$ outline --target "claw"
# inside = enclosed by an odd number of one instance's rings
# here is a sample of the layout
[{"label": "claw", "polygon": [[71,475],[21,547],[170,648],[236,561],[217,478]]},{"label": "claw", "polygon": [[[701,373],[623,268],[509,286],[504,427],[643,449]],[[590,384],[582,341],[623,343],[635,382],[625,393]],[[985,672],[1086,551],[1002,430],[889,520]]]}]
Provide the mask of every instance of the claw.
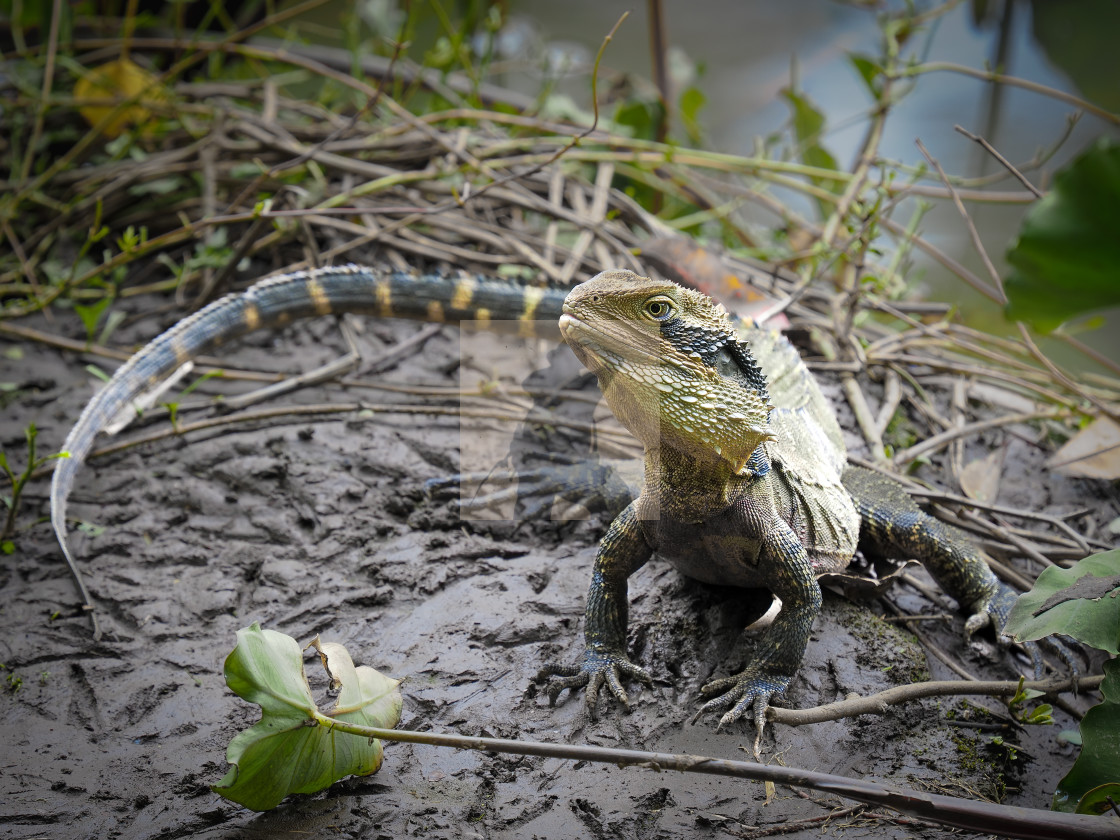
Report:
[{"label": "claw", "polygon": [[752,717],[759,737],[764,732],[766,721],[766,711],[772,698],[783,694],[791,678],[783,675],[765,674],[759,669],[749,668],[740,674],[711,681],[701,688],[701,695],[706,696],[716,695],[703,704],[690,720],[692,725],[705,713],[731,707],[722,716],[716,727],[717,731],[741,718],[749,711],[753,709]]},{"label": "claw", "polygon": [[[1009,587],[1001,583],[996,591],[988,601],[980,605],[978,612],[969,618],[966,624],[966,632],[970,635],[975,630],[989,623],[996,628],[997,638],[1001,645],[1010,646],[1014,641],[1002,632],[1018,594]],[[1080,668],[1075,656],[1068,646],[1058,639],[1051,637],[1037,641],[1026,641],[1018,644],[1031,659],[1033,675],[1036,680],[1041,680],[1044,675],[1045,665],[1042,653],[1042,646],[1059,657],[1069,670],[1075,682],[1080,674]]]},{"label": "claw", "polygon": [[584,704],[592,720],[596,719],[598,697],[604,685],[615,699],[626,709],[630,708],[629,698],[621,682],[621,676],[637,679],[647,685],[652,685],[652,679],[646,671],[630,662],[621,653],[605,653],[587,650],[582,665],[549,665],[538,673],[536,680],[550,680],[546,692],[550,701],[550,706],[554,706],[559,695],[566,689],[574,690],[585,685]]},{"label": "claw", "polygon": [[769,705],[769,697],[761,694],[754,696],[748,695],[744,697],[731,709],[722,716],[716,728],[717,733],[724,725],[728,725],[740,719],[748,710],[753,708],[753,717],[756,730],[760,735],[764,732],[766,721],[766,711]]}]

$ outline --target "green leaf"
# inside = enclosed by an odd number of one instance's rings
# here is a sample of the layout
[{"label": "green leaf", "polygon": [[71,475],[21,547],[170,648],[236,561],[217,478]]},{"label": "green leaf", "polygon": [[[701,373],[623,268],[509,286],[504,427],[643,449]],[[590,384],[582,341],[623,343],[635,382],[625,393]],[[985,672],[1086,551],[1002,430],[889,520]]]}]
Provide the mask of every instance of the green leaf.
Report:
[{"label": "green leaf", "polygon": [[1088,645],[1116,654],[1120,652],[1120,548],[1083,558],[1068,569],[1049,567],[1041,573],[1031,591],[1019,597],[1008,618],[1003,631],[1020,642],[1039,639],[1055,634],[1069,635]]},{"label": "green leaf", "polygon": [[1085,793],[1077,804],[1076,813],[1096,816],[1112,812],[1115,803],[1120,802],[1120,782],[1109,782],[1092,789]]},{"label": "green leaf", "polygon": [[349,775],[368,775],[380,768],[383,752],[379,741],[332,730],[332,719],[390,729],[399,721],[401,703],[398,682],[364,666],[357,669],[342,645],[314,642],[335,686],[341,688],[336,705],[329,716],[320,713],[313,699],[303,669],[302,651],[294,639],[279,632],[264,630],[256,623],[237,632],[237,645],[225,662],[226,683],[241,697],[262,707],[262,718],[258,723],[234,737],[227,749],[227,762],[234,766],[212,789],[220,795],[259,812],[277,806],[289,793],[314,793]]},{"label": "green leaf", "polygon": [[1056,3],[1051,0],[1031,0],[1031,13],[1033,35],[1052,62],[1065,72],[1084,95],[1110,111],[1120,111],[1120,87],[1115,83],[1120,77],[1120,51],[1115,50],[1115,33],[1120,30],[1120,5],[1113,0],[1084,0]]},{"label": "green leaf", "polygon": [[[839,168],[836,160],[832,154],[819,143],[825,127],[825,115],[815,107],[809,98],[793,88],[785,88],[780,92],[790,106],[792,114],[792,127],[798,146],[798,155],[803,163],[818,168],[835,170]],[[838,193],[843,191],[843,182],[834,179],[817,177],[811,179],[815,185],[831,192]],[[831,211],[831,206],[821,200],[816,200],[821,217],[826,218]]]},{"label": "green leaf", "polygon": [[688,137],[694,141],[698,141],[702,134],[699,119],[699,112],[707,101],[705,94],[698,88],[693,86],[684,90],[680,97],[679,108],[679,113]]},{"label": "green leaf", "polygon": [[1116,236],[1115,213],[1120,201],[1120,146],[1104,137],[1055,176],[1053,190],[1033,205],[1023,219],[1018,237],[1006,256],[1011,267],[1004,286],[1008,297],[1007,314],[1010,319],[1027,321],[1046,333],[1075,316],[1095,310],[1120,305],[1120,237]]},{"label": "green leaf", "polygon": [[835,159],[819,142],[825,126],[825,117],[804,94],[787,88],[782,91],[783,96],[791,106],[794,133],[801,149],[801,159],[808,165],[834,170],[839,168]]},{"label": "green leaf", "polygon": [[848,58],[874,99],[879,102],[882,97],[882,92],[884,71],[880,64],[869,56],[859,53],[849,52]]},{"label": "green leaf", "polygon": [[1104,664],[1105,679],[1100,688],[1106,700],[1088,711],[1079,726],[1083,744],[1080,754],[1069,772],[1059,783],[1052,802],[1052,810],[1082,813],[1103,813],[1100,807],[1110,793],[1116,798],[1113,786],[1120,785],[1120,660],[1111,660]]},{"label": "green leaf", "polygon": [[108,374],[99,367],[93,364],[89,364],[85,366],[86,371],[104,382],[109,382],[111,378],[109,374]]},{"label": "green leaf", "polygon": [[74,310],[81,320],[87,332],[87,340],[92,343],[98,323],[106,309],[112,304],[113,300],[111,296],[107,295],[89,305],[75,304]]}]

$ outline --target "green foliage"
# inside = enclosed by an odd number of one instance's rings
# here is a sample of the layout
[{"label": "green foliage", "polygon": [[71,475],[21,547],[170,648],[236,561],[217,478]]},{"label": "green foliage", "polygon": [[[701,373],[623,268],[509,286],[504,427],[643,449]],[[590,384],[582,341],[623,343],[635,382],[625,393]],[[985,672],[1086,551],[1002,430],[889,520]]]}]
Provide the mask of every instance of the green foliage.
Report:
[{"label": "green foliage", "polygon": [[1120,4],[1113,0],[1067,0],[1059,3],[1052,0],[1031,0],[1031,14],[1034,36],[1052,62],[1065,72],[1085,96],[1111,111],[1120,111],[1120,52],[1115,47],[1116,33],[1120,31]]},{"label": "green foliage", "polygon": [[1027,321],[1041,330],[1050,331],[1071,318],[1097,309],[1120,305],[1120,238],[1116,234],[1115,218],[1120,199],[1120,144],[1103,138],[1056,175],[1052,191],[1032,206],[1023,220],[1017,239],[1006,256],[1012,268],[1005,282],[1008,318]]},{"label": "green foliage", "polygon": [[27,483],[36,469],[57,457],[68,457],[66,452],[43,457],[36,457],[36,448],[37,428],[33,422],[24,430],[27,449],[27,462],[23,471],[17,475],[9,464],[6,454],[0,450],[0,469],[7,478],[11,487],[10,493],[0,498],[8,510],[4,526],[0,534],[0,553],[11,554],[15,549],[15,543],[9,538],[14,534],[16,517],[19,508],[21,495]]},{"label": "green foliage", "polygon": [[1024,688],[1025,678],[1020,677],[1018,688],[1015,695],[1008,701],[1009,710],[1014,718],[1024,725],[1053,725],[1052,710],[1052,705],[1043,703],[1032,709],[1026,709],[1025,703],[1043,694],[1036,690]]},{"label": "green foliage", "polygon": [[[791,125],[797,144],[798,156],[804,164],[822,169],[839,170],[839,166],[834,156],[821,144],[826,122],[823,114],[807,96],[791,86],[782,90],[782,95],[790,106],[792,116]],[[811,179],[816,185],[831,192],[842,193],[843,183],[833,179],[816,177]],[[822,201],[818,200],[818,207],[822,218],[828,217],[830,206]]]},{"label": "green foliage", "polygon": [[[1038,639],[1055,634],[1069,635],[1088,645],[1117,654],[1120,647],[1120,550],[1112,550],[1082,559],[1069,569],[1047,568],[1039,577],[1033,589],[1018,599],[1005,626],[1005,631],[1020,641]],[[1105,700],[1088,711],[1080,724],[1081,751],[1071,770],[1058,784],[1052,803],[1053,810],[1091,814],[1103,813],[1109,809],[1107,798],[1120,791],[1120,660],[1111,660],[1104,665],[1105,678],[1100,688]]]},{"label": "green foliage", "polygon": [[1105,679],[1101,686],[1104,701],[1088,711],[1080,724],[1083,745],[1080,754],[1068,774],[1059,783],[1051,805],[1054,810],[1081,813],[1103,813],[1110,809],[1104,796],[1110,794],[1119,801],[1115,791],[1120,788],[1120,659],[1104,663]]},{"label": "green foliage", "polygon": [[356,667],[342,645],[315,640],[308,646],[316,648],[335,688],[340,689],[335,705],[326,715],[318,710],[303,670],[302,651],[294,638],[253,624],[237,632],[237,645],[225,662],[226,682],[237,695],[262,707],[262,720],[230,741],[226,759],[233,769],[213,787],[215,793],[259,812],[277,806],[289,793],[314,793],[349,775],[370,775],[380,767],[383,752],[379,741],[334,730],[334,721],[390,729],[399,721],[402,702],[397,682],[368,667]]},{"label": "green foliage", "polygon": [[[180,398],[185,397],[209,379],[223,376],[225,371],[219,370],[212,370],[199,377],[182,390],[180,394]],[[167,408],[172,426],[178,429],[178,411],[181,404],[177,401],[173,402],[169,401],[162,404]]]},{"label": "green foliage", "polygon": [[616,108],[613,117],[614,125],[628,131],[629,135],[635,138],[649,140],[657,139],[658,127],[665,119],[664,106],[658,98],[637,95],[633,95],[621,101]]},{"label": "green foliage", "polygon": [[1120,651],[1120,549],[1100,553],[1083,559],[1068,569],[1049,567],[1041,573],[1033,589],[1018,599],[1006,623],[1005,632],[1019,641],[1037,640],[1055,634],[1069,635],[1088,645],[1117,655]]},{"label": "green foliage", "polygon": [[884,69],[878,61],[864,54],[850,53],[847,56],[874,100],[881,101],[885,82]]},{"label": "green foliage", "polygon": [[698,114],[707,102],[707,97],[699,88],[692,86],[687,88],[681,93],[679,105],[679,114],[689,141],[694,144],[700,144],[702,133]]},{"label": "green foliage", "polygon": [[106,311],[113,302],[113,297],[107,293],[105,296],[88,305],[74,304],[74,311],[79,317],[86,331],[88,344],[94,343],[96,337],[97,327]]}]

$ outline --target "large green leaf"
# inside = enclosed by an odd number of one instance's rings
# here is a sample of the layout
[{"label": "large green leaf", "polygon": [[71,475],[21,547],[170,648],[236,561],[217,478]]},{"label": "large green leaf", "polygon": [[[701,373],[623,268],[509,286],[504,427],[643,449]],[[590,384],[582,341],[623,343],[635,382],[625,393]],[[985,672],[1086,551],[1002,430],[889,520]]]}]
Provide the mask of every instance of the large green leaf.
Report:
[{"label": "large green leaf", "polygon": [[1120,146],[1103,138],[1056,175],[1052,190],[1032,206],[1022,221],[1018,237],[1007,254],[1011,269],[1004,286],[1009,300],[1007,312],[1009,319],[1026,321],[1047,332],[1079,314],[1120,305],[1120,238],[1116,221],[1120,198]]},{"label": "large green leaf", "polygon": [[1032,590],[1019,598],[1013,607],[1003,631],[1020,641],[1036,640],[1055,634],[1069,635],[1088,645],[1116,654],[1120,652],[1120,550],[1111,550],[1082,559],[1068,569],[1049,567],[1040,574]]},{"label": "large green leaf", "polygon": [[1060,782],[1053,798],[1052,809],[1060,811],[1086,813],[1103,813],[1110,809],[1105,795],[1117,796],[1113,787],[1120,786],[1120,659],[1104,663],[1105,679],[1101,686],[1104,701],[1087,712],[1080,725],[1083,745],[1081,752],[1070,771]]},{"label": "large green leaf", "polygon": [[241,697],[262,707],[262,718],[258,723],[234,737],[227,749],[227,761],[233,768],[212,788],[220,795],[259,812],[277,806],[289,793],[314,793],[349,775],[367,775],[376,771],[382,762],[381,742],[336,731],[331,727],[332,719],[390,729],[399,721],[401,706],[399,683],[368,667],[356,668],[342,645],[312,641],[340,694],[329,716],[320,713],[313,699],[303,669],[302,652],[295,640],[284,634],[263,629],[256,623],[237,632],[237,645],[225,662],[225,677],[230,688]]},{"label": "large green leaf", "polygon": [[1064,72],[1087,98],[1112,111],[1120,111],[1120,52],[1115,48],[1116,34],[1120,29],[1120,4],[1113,0],[1031,0],[1033,35],[1045,50],[1048,58]]}]

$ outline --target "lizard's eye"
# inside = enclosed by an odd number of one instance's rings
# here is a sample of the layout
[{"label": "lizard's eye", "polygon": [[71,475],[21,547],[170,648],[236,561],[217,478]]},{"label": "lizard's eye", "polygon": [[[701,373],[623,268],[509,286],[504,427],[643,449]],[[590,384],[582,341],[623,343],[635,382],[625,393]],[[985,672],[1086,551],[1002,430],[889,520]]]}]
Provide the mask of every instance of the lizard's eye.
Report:
[{"label": "lizard's eye", "polygon": [[649,317],[657,321],[663,322],[668,320],[674,315],[674,305],[670,298],[662,297],[655,297],[645,302],[643,309],[645,314]]}]

